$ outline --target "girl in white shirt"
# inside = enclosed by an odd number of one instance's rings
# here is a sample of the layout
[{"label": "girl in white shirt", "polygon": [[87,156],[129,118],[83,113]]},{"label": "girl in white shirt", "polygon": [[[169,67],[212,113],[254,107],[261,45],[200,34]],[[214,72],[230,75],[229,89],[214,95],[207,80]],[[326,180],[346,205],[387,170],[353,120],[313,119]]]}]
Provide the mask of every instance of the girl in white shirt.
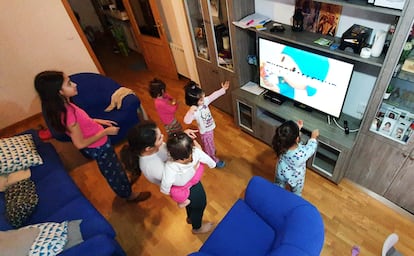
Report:
[{"label": "girl in white shirt", "polygon": [[173,200],[177,202],[180,208],[186,207],[191,201],[189,197],[191,187],[200,181],[204,168],[202,164],[207,164],[210,168],[214,168],[216,165],[215,161],[204,152],[202,151],[200,145],[196,146],[197,143],[192,140],[188,135],[183,132],[172,134],[172,136],[167,140],[167,147],[170,158],[166,163],[161,183],[161,192],[165,194],[169,194]]},{"label": "girl in white shirt", "polygon": [[[121,151],[121,159],[124,164],[126,169],[137,172],[138,174],[142,173],[149,181],[157,185],[161,184],[162,177],[165,170],[165,164],[168,158],[168,153],[166,145],[163,135],[157,125],[152,121],[144,121],[131,129],[128,133],[128,144],[124,145]],[[186,207],[187,219],[187,223],[192,225],[192,231],[194,234],[210,232],[215,224],[211,222],[203,222],[203,215],[207,204],[205,191],[200,180],[199,182],[191,187],[189,197],[191,201]],[[187,129],[184,132],[194,139],[196,130]]]},{"label": "girl in white shirt", "polygon": [[190,108],[187,112],[184,118],[184,124],[191,124],[195,120],[196,120],[200,134],[200,137],[202,141],[204,150],[216,163],[216,168],[222,168],[225,166],[225,162],[216,157],[215,153],[216,150],[214,140],[214,130],[216,126],[213,118],[209,108],[209,104],[219,97],[225,94],[227,89],[229,88],[229,81],[221,82],[221,89],[214,92],[208,96],[205,96],[205,92],[195,82],[191,81],[185,86],[185,102]]}]

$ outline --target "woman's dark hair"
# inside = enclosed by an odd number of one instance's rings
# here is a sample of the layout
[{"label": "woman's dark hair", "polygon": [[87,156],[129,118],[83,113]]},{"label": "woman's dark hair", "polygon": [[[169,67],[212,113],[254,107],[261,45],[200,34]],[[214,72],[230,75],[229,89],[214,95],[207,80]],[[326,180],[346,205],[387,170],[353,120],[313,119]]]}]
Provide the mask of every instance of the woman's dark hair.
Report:
[{"label": "woman's dark hair", "polygon": [[124,145],[121,150],[120,154],[120,158],[126,169],[136,174],[140,174],[141,172],[139,165],[139,157],[144,150],[148,147],[154,146],[156,139],[156,133],[157,125],[152,121],[143,121],[137,125],[133,127],[128,131],[127,138],[128,144]]},{"label": "woman's dark hair", "polygon": [[193,147],[194,145],[193,141],[186,133],[182,132],[178,132],[169,137],[167,143],[167,148],[171,157],[174,161],[177,160],[184,160],[190,157],[193,151]]},{"label": "woman's dark hair", "polygon": [[57,131],[62,133],[66,131],[66,115],[67,111],[65,106],[66,98],[61,95],[60,92],[61,91],[64,79],[64,73],[60,71],[44,71],[38,74],[37,74],[34,80],[34,86],[40,98],[42,107],[42,111],[43,113],[49,121],[50,125]]},{"label": "woman's dark hair", "polygon": [[299,128],[296,122],[290,120],[285,122],[277,128],[276,128],[274,136],[272,142],[272,146],[277,156],[279,157],[285,153],[286,153],[289,148],[295,144],[297,139],[299,136]]},{"label": "woman's dark hair", "polygon": [[198,106],[198,102],[202,96],[203,96],[204,92],[199,86],[198,84],[193,81],[191,81],[187,83],[188,84],[184,87],[185,93],[185,99],[186,105],[191,106]]},{"label": "woman's dark hair", "polygon": [[166,85],[162,80],[155,78],[149,83],[149,92],[152,98],[156,98],[164,94],[166,87]]}]

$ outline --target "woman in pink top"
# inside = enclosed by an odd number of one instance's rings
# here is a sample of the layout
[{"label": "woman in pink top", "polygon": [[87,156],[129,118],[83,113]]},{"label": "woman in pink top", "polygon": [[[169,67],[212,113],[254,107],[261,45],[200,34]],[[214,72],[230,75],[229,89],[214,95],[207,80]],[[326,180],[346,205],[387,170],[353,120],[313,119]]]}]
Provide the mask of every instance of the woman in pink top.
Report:
[{"label": "woman in pink top", "polygon": [[154,98],[154,102],[155,108],[165,128],[169,137],[175,133],[183,131],[181,124],[176,120],[175,114],[178,108],[178,104],[177,104],[176,100],[166,93],[166,85],[161,79],[154,78],[149,84],[149,92],[152,98]]},{"label": "woman in pink top", "polygon": [[77,95],[77,85],[71,81],[67,75],[59,71],[44,71],[37,75],[34,82],[35,88],[39,95],[41,100],[42,108],[52,127],[59,132],[64,132],[70,136],[72,141],[75,146],[88,156],[96,160],[100,171],[103,175],[114,192],[120,197],[136,202],[145,200],[149,198],[150,192],[132,192],[131,185],[125,172],[108,138],[108,135],[116,135],[119,129],[114,121],[98,119],[93,119],[83,110],[71,102],[71,97]]}]

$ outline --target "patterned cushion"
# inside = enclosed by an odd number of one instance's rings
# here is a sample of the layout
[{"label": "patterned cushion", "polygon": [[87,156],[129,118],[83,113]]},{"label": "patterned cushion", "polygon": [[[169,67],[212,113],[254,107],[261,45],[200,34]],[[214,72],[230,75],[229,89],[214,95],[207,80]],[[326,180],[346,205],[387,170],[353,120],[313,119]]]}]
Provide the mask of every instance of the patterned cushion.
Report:
[{"label": "patterned cushion", "polygon": [[69,222],[65,221],[61,223],[55,223],[51,222],[31,225],[24,228],[31,228],[35,227],[40,228],[40,232],[35,241],[30,248],[29,255],[34,256],[40,255],[43,256],[51,256],[56,255],[63,251],[63,249],[67,241],[68,235],[68,231],[67,227]]},{"label": "patterned cushion", "polygon": [[43,164],[42,160],[36,149],[36,147],[31,134],[25,134],[12,137],[0,139],[0,175],[8,174],[15,171],[20,170],[26,169],[32,166]]},{"label": "patterned cushion", "polygon": [[0,231],[0,240],[1,256],[9,256],[28,255],[30,249],[36,238],[40,234],[40,229],[35,227],[30,229],[22,228],[14,230]]},{"label": "patterned cushion", "polygon": [[31,179],[25,179],[11,185],[7,188],[5,192],[6,210],[6,216],[12,226],[16,228],[21,227],[27,220],[33,212],[38,203],[38,196],[36,192],[35,184]]}]

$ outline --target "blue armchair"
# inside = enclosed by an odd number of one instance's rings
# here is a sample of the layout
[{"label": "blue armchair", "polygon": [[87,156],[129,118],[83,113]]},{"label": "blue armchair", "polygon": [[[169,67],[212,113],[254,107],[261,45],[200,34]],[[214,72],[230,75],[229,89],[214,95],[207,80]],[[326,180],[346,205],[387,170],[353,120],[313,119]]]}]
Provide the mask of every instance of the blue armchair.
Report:
[{"label": "blue armchair", "polygon": [[275,185],[261,177],[255,176],[249,182],[245,194],[245,198],[237,200],[236,202],[208,238],[199,251],[191,254],[193,256],[204,256],[211,255],[218,256],[222,255],[253,256],[251,255],[260,256],[268,255],[275,256],[319,256],[322,249],[324,241],[324,225],[320,214],[316,207],[304,199]]},{"label": "blue armchair", "polygon": [[[73,102],[88,113],[93,118],[105,119],[112,120],[118,123],[120,129],[117,135],[110,136],[111,143],[116,144],[123,140],[130,128],[139,123],[138,113],[140,110],[140,100],[136,95],[130,94],[125,96],[122,101],[122,107],[119,109],[116,108],[106,113],[105,110],[110,104],[113,93],[121,87],[119,84],[110,78],[97,73],[78,73],[69,76],[72,81],[77,84],[78,94],[73,98]],[[60,141],[70,141],[70,137],[65,134],[60,133],[54,130],[50,125],[44,114],[46,123],[53,137]]]}]

